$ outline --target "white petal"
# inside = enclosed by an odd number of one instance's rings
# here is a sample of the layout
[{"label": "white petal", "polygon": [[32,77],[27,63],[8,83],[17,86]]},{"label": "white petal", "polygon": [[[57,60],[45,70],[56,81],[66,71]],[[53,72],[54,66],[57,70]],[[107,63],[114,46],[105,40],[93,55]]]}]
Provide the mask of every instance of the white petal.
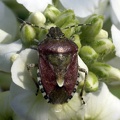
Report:
[{"label": "white petal", "polygon": [[[79,67],[85,69],[88,73],[88,67],[86,65],[78,55],[78,63]],[[80,80],[78,81],[85,80],[85,73],[83,72],[82,71],[79,78]]]},{"label": "white petal", "polygon": [[24,5],[24,8],[25,6],[27,10],[31,12],[41,11],[42,13],[44,11],[48,4],[52,4],[52,0],[17,0],[17,2]]},{"label": "white petal", "polygon": [[108,4],[109,0],[99,0],[99,4],[98,5],[95,9],[95,13],[97,14],[104,15],[106,11],[109,7]]},{"label": "white petal", "polygon": [[[28,72],[26,68],[26,64],[33,63],[37,63],[38,58],[37,53],[35,50],[27,49],[25,50],[23,50],[19,55],[19,59],[18,57],[14,63],[13,62],[12,71],[11,69],[13,81],[10,91],[11,89],[12,97],[12,107],[17,113],[17,114],[22,116],[26,118],[27,119],[32,120],[34,119],[39,120],[41,116],[42,118],[40,119],[48,120],[47,115],[48,112],[49,114],[49,119],[52,120],[60,119],[63,120],[68,120],[76,117],[75,115],[78,110],[79,110],[81,105],[80,98],[78,93],[77,92],[69,102],[62,105],[57,105],[46,104],[45,99],[41,96],[40,96],[41,94],[38,96],[35,95],[36,89],[36,87]],[[82,60],[78,57],[78,59],[79,65],[87,70],[88,70],[87,66],[84,64]],[[49,105],[49,113],[47,107],[47,106],[48,105]],[[81,78],[85,77],[83,76],[85,75],[81,75]],[[44,112],[41,112],[42,111]]]},{"label": "white petal", "polygon": [[120,9],[120,0],[116,0],[116,3],[114,0],[110,0],[111,5],[114,12],[119,22],[120,22],[120,13],[119,15]]},{"label": "white petal", "polygon": [[88,73],[88,68],[81,58],[78,56],[78,64],[80,68],[84,68]]},{"label": "white petal", "polygon": [[[76,112],[80,109],[81,105],[80,98],[78,93],[75,93],[75,94],[71,100],[69,102],[62,105],[54,105],[46,103],[46,101],[40,94],[37,96],[36,97],[35,92],[30,91],[23,89],[15,84],[13,82],[10,89],[11,95],[11,105],[13,109],[16,113],[16,114],[21,116],[27,119],[32,120],[48,120],[48,116],[49,118],[49,120],[54,120],[58,119],[65,120],[69,120],[76,117]],[[49,114],[49,116],[46,115]]]},{"label": "white petal", "polygon": [[11,40],[6,43],[10,42],[9,43],[14,40],[15,37],[18,29],[16,17],[15,16],[11,10],[3,4],[4,3],[0,1],[0,29],[1,29],[6,32],[12,36]]},{"label": "white petal", "polygon": [[120,63],[119,65],[120,61],[120,57],[115,57],[111,59],[107,62],[107,63],[114,67],[118,68],[119,70],[120,68]]},{"label": "white petal", "polygon": [[12,63],[11,64],[10,57],[15,54],[16,54],[16,52],[20,51],[22,49],[22,45],[20,40],[16,41],[10,44],[0,44],[0,69],[1,71],[10,72],[11,67]]},{"label": "white petal", "polygon": [[[16,114],[20,116],[26,120],[48,120],[48,107],[46,102],[42,96],[40,95],[42,94],[38,94],[36,97],[35,93],[27,90],[24,90],[18,86],[17,87],[14,83],[14,87],[12,87],[12,88],[11,94],[15,94],[12,91],[16,91],[16,94],[18,91],[18,94],[14,95],[13,96],[15,97],[11,97],[11,106],[13,110],[14,110]],[[22,91],[24,92],[19,92]]]},{"label": "white petal", "polygon": [[12,37],[9,33],[7,33],[4,31],[0,29],[0,43],[9,43]]},{"label": "white petal", "polygon": [[116,54],[116,56],[120,57],[120,30],[119,30],[113,25],[112,24],[111,30],[113,42],[115,46]]},{"label": "white petal", "polygon": [[86,106],[85,111],[85,119],[89,119],[104,120],[119,120],[120,118],[120,113],[119,115],[120,107],[120,100],[116,97],[111,94],[107,87],[104,83],[101,83],[100,85],[100,89],[96,92],[87,94],[88,102],[87,101],[85,108]]},{"label": "white petal", "polygon": [[69,102],[64,104],[60,104],[52,105],[53,104],[50,105],[51,109],[49,111],[49,120],[69,120],[77,118],[76,117],[76,113],[81,107],[80,97],[78,93],[75,93],[73,97]]},{"label": "white petal", "polygon": [[89,0],[91,1],[87,0],[82,1],[84,0],[70,0],[72,1],[66,0],[60,0],[60,1],[62,4],[66,9],[70,9],[74,10],[75,14],[80,17],[86,17],[94,13],[95,13],[95,9],[98,8],[99,2],[99,0]]},{"label": "white petal", "polygon": [[[32,79],[27,69],[27,64],[35,63],[36,64],[39,62],[37,61],[38,59],[37,51],[29,49],[26,49],[22,51],[19,55],[19,56],[15,61],[12,66],[11,70],[13,82],[19,86],[25,89],[28,89],[34,92],[34,93],[36,92],[36,88],[35,84]],[[34,72],[36,72],[36,70],[37,69],[33,68]]]},{"label": "white petal", "polygon": [[120,28],[120,22],[119,22],[115,13],[112,7],[110,5],[110,16],[113,24],[117,26],[117,28]]}]

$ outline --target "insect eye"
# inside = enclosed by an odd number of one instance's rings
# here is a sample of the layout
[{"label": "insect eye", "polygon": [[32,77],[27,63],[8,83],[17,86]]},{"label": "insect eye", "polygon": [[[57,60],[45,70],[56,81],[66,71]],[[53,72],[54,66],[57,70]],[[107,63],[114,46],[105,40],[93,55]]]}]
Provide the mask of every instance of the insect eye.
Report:
[{"label": "insect eye", "polygon": [[71,60],[71,55],[69,54],[49,54],[48,56],[48,60],[53,66],[66,67],[68,66]]}]

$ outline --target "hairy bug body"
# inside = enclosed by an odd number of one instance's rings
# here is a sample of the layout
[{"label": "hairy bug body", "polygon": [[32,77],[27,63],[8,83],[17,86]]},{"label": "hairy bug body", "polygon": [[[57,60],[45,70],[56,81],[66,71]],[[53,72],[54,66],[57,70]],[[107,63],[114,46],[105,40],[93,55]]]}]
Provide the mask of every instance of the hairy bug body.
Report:
[{"label": "hairy bug body", "polygon": [[[55,27],[51,27],[47,36],[43,41],[38,44],[38,48],[36,50],[38,51],[39,55],[38,68],[37,73],[37,77],[38,83],[35,82],[35,79],[34,81],[38,88],[39,85],[39,88],[44,97],[49,103],[56,104],[61,104],[65,103],[70,99],[74,96],[73,95],[76,91],[77,87],[79,83],[79,79],[78,79],[80,75],[79,71],[84,72],[85,74],[85,78],[86,80],[87,71],[86,73],[85,69],[79,68],[78,63],[78,48],[76,44],[73,41],[66,38],[60,29],[61,28]],[[84,84],[81,91],[80,96],[82,98],[83,91],[85,84]],[[28,70],[30,69],[31,65],[28,65]],[[33,64],[32,67],[34,66]]]},{"label": "hairy bug body", "polygon": [[77,56],[78,48],[76,44],[70,40],[64,37],[62,33],[58,27],[56,27],[50,29],[48,36],[45,40],[38,45],[39,58],[39,62],[38,66],[40,74],[41,79],[41,83],[43,86],[43,88],[46,93],[46,95],[51,103],[62,103],[67,102],[68,99],[71,98],[71,95],[74,90],[75,85],[77,80],[78,70],[78,65]]}]

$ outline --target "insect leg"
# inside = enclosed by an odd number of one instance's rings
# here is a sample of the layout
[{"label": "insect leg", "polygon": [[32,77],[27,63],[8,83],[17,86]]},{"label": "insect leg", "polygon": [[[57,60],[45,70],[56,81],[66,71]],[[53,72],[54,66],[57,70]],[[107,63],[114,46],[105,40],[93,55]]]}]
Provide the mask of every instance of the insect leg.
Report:
[{"label": "insect leg", "polygon": [[31,70],[33,68],[38,67],[38,64],[30,63],[32,64],[27,64],[27,69],[31,77],[35,84],[37,88],[36,95],[37,95],[39,90],[39,86],[37,82],[33,76]]},{"label": "insect leg", "polygon": [[83,86],[82,87],[80,94],[81,99],[83,104],[85,104],[85,101],[83,99],[83,92],[85,88],[86,81],[87,75],[87,71],[83,68],[78,67],[78,70],[81,72],[85,73],[85,77]]}]

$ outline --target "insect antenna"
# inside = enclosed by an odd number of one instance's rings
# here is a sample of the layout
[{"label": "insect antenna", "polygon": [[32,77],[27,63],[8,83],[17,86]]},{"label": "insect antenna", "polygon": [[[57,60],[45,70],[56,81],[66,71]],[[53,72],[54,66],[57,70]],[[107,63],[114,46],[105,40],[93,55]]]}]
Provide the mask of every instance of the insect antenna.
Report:
[{"label": "insect antenna", "polygon": [[82,24],[73,25],[63,28],[64,29],[68,29],[74,27],[82,26],[93,25],[90,23],[84,23]]},{"label": "insect antenna", "polygon": [[16,18],[22,23],[20,27],[20,32],[21,30],[25,24],[27,24],[33,27],[39,28],[42,29],[47,29],[43,27],[40,27],[37,25],[31,23],[27,21],[22,20],[21,18]]}]

